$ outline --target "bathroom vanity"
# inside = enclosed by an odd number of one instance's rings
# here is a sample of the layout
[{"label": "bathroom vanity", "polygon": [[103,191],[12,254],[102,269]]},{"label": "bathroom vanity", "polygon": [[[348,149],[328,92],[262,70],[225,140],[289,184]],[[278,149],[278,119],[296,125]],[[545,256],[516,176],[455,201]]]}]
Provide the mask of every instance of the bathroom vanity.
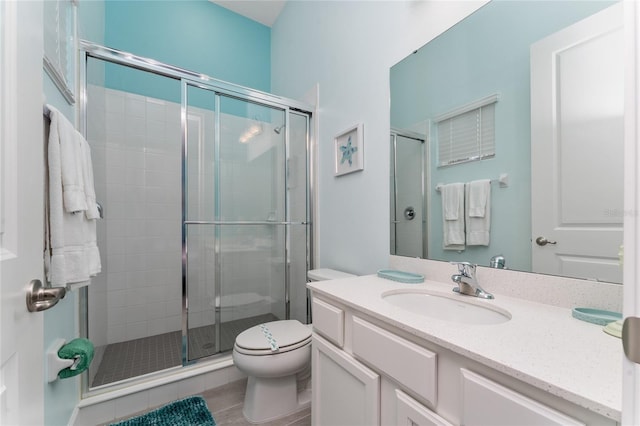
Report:
[{"label": "bathroom vanity", "polygon": [[[494,300],[484,300],[452,293],[452,284],[427,280],[422,284],[405,284],[373,276],[309,283],[312,294],[313,320],[313,383],[312,424],[317,425],[487,425],[543,424],[548,425],[616,425],[620,420],[621,407],[622,349],[620,340],[603,332],[602,327],[573,318],[570,309],[498,294]],[[493,323],[473,324],[474,317],[463,313],[467,307],[502,314],[505,318]],[[439,313],[425,308],[424,313],[414,308],[423,297],[455,304]],[[406,303],[391,303],[391,294],[405,294]],[[443,319],[449,313],[458,309],[459,314]]]}]

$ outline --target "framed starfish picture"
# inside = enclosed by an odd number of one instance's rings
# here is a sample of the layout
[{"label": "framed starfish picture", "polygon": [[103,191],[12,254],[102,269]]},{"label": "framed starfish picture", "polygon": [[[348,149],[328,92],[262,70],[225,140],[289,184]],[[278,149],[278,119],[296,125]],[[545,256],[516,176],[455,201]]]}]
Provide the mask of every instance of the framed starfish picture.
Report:
[{"label": "framed starfish picture", "polygon": [[363,155],[363,124],[359,123],[338,134],[334,139],[335,163],[334,175],[339,176],[353,172],[363,170],[364,166]]}]

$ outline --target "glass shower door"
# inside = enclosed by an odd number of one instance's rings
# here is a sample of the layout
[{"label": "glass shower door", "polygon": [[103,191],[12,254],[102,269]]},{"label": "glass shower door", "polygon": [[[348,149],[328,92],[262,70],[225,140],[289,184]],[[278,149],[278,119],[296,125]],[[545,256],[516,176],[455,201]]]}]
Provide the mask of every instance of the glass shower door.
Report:
[{"label": "glass shower door", "polygon": [[417,138],[393,133],[391,137],[391,157],[392,161],[391,174],[391,218],[392,222],[391,231],[391,254],[395,255],[413,257],[426,257],[426,224],[424,214],[425,209],[424,188],[424,141]]},{"label": "glass shower door", "polygon": [[287,220],[285,120],[286,114],[284,109],[240,99],[188,84],[186,100],[186,180],[185,203],[187,207],[185,225],[187,269],[184,277],[187,291],[185,307],[188,311],[186,329],[189,343],[187,361],[231,350],[237,334],[254,325],[267,321],[286,318],[287,253],[285,249],[288,236]]}]

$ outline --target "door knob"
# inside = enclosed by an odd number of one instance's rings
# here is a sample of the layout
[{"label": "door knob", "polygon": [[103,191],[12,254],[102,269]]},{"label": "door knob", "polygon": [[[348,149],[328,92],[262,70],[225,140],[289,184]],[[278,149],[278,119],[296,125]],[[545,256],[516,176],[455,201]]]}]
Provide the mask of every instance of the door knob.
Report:
[{"label": "door knob", "polygon": [[558,243],[555,241],[550,241],[545,238],[546,237],[540,236],[534,241],[540,246],[544,246],[548,244],[554,245]]},{"label": "door knob", "polygon": [[26,300],[27,308],[29,312],[39,312],[50,308],[57,304],[60,299],[64,298],[66,291],[65,287],[53,287],[49,286],[45,287],[40,280],[34,279],[29,283],[29,287],[27,291]]},{"label": "door knob", "polygon": [[415,217],[415,210],[413,207],[409,206],[404,211],[404,216],[406,220],[413,220]]}]

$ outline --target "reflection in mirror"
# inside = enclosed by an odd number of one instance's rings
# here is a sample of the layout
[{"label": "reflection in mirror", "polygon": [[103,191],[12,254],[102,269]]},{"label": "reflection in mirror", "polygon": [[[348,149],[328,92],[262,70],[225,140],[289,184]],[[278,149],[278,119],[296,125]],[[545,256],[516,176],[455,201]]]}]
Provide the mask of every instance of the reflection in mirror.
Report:
[{"label": "reflection in mirror", "polygon": [[[391,254],[449,261],[468,261],[489,267],[492,256],[504,256],[505,268],[611,282],[623,282],[617,254],[622,243],[623,187],[623,95],[622,4],[609,1],[576,2],[572,1],[492,1],[391,68],[391,245]],[[406,153],[402,135],[410,135],[410,140],[422,140],[420,161],[416,161],[417,151]],[[452,183],[463,183],[460,207],[451,201]],[[418,187],[423,187],[423,197],[413,201],[405,198]],[[450,240],[449,230],[461,227],[462,241]],[[484,233],[481,239],[472,237],[469,232],[480,224]],[[405,219],[405,208],[414,207],[414,220]],[[492,180],[488,187],[474,184],[478,180]],[[449,213],[453,205],[460,209],[460,217]],[[500,184],[500,177],[507,176],[508,185]]]},{"label": "reflection in mirror", "polygon": [[426,207],[424,193],[424,164],[425,158],[424,137],[405,131],[391,131],[391,151],[390,184],[391,192],[390,207],[391,227],[390,231],[391,239],[391,254],[395,255],[427,258],[427,234],[425,213]]}]

